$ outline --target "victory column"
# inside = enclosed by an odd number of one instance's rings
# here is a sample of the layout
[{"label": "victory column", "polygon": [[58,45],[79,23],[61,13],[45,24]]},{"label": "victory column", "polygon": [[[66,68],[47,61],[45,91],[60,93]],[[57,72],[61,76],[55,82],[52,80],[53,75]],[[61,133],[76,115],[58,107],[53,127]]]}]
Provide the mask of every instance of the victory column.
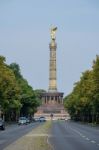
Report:
[{"label": "victory column", "polygon": [[65,110],[63,104],[63,94],[64,94],[63,92],[59,92],[57,89],[57,78],[56,74],[57,76],[56,61],[56,53],[57,45],[55,41],[56,39],[56,35],[57,27],[52,27],[50,31],[51,41],[49,45],[50,51],[49,69],[49,83],[48,92],[45,92],[41,94],[41,99],[42,103],[40,107],[38,107],[37,113],[33,116],[37,117],[44,116],[47,118],[45,119],[50,119],[50,115],[53,114],[55,120],[56,119],[63,117],[65,118],[68,115]]},{"label": "victory column", "polygon": [[49,92],[53,92],[57,91],[57,86],[56,79],[57,81],[56,76],[56,52],[57,44],[55,42],[56,37],[55,36],[57,28],[58,27],[53,27],[55,28],[51,28],[51,43],[49,44],[50,52],[50,57],[49,72]]}]

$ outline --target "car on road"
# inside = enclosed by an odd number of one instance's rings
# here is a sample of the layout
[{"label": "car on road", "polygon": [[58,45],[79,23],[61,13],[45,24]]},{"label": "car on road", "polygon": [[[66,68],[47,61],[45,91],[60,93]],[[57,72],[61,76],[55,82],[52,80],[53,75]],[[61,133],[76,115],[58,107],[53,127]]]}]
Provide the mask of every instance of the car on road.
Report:
[{"label": "car on road", "polygon": [[22,125],[27,124],[27,118],[25,117],[20,117],[18,121],[18,125]]},{"label": "car on road", "polygon": [[69,116],[65,118],[65,121],[67,121],[71,120],[71,117]]},{"label": "car on road", "polygon": [[33,120],[35,122],[39,122],[39,117],[34,117]]},{"label": "car on road", "polygon": [[28,124],[31,122],[29,118],[26,118],[27,125]]},{"label": "car on road", "polygon": [[43,116],[42,115],[39,119],[40,122],[45,122],[46,120],[47,119]]},{"label": "car on road", "polygon": [[3,119],[1,117],[0,120],[0,128],[1,130],[5,130],[5,123]]}]

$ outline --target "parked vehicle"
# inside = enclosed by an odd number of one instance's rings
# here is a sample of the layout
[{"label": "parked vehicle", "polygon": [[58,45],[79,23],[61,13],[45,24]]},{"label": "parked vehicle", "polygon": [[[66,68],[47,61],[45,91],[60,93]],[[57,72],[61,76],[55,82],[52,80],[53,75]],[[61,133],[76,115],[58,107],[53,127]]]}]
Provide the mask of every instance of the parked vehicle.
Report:
[{"label": "parked vehicle", "polygon": [[20,117],[18,121],[18,125],[28,124],[27,123],[27,118],[25,117]]},{"label": "parked vehicle", "polygon": [[29,118],[26,118],[27,125],[28,124],[31,122]]},{"label": "parked vehicle", "polygon": [[5,130],[5,123],[1,117],[0,119],[0,128],[1,130]]},{"label": "parked vehicle", "polygon": [[46,120],[47,119],[43,116],[42,115],[39,119],[40,122],[45,122]]},{"label": "parked vehicle", "polygon": [[34,122],[39,122],[39,117],[36,117],[34,118],[33,119]]}]

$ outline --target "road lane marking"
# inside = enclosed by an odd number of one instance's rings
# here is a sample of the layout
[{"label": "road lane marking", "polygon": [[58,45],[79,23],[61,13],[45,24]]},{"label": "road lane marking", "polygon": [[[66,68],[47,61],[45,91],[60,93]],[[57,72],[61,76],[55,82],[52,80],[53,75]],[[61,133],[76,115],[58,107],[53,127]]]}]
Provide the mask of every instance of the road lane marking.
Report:
[{"label": "road lane marking", "polygon": [[[90,139],[86,136],[82,134],[82,133],[75,129],[69,126],[68,126],[71,130],[75,132],[80,136],[91,143],[95,144],[95,145],[99,146],[99,143],[98,143],[95,141],[91,139]],[[66,126],[65,127],[66,129]]]},{"label": "road lane marking", "polygon": [[95,144],[96,142],[92,140],[92,141],[90,142]]},{"label": "road lane marking", "polygon": [[99,144],[97,144],[97,142],[93,140],[91,140],[80,132],[75,129],[74,129],[70,127],[68,127],[78,134],[83,138],[92,143],[97,145],[98,146],[99,146]]},{"label": "road lane marking", "polygon": [[81,137],[85,138],[87,137],[80,132],[75,129],[71,128],[72,130],[81,136]]},{"label": "road lane marking", "polygon": [[84,138],[87,136],[83,135],[81,136]]},{"label": "road lane marking", "polygon": [[91,139],[87,138],[85,139],[89,141]]}]

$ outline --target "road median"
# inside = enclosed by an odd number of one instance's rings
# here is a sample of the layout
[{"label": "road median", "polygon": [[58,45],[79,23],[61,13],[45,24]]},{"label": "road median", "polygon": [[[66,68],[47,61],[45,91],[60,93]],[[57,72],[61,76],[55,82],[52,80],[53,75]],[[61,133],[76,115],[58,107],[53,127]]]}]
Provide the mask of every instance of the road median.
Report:
[{"label": "road median", "polygon": [[48,141],[48,137],[52,135],[48,134],[50,133],[51,123],[52,122],[48,121],[44,123],[39,124],[41,125],[39,126],[38,127],[34,129],[30,132],[13,143],[4,149],[5,150],[52,150],[52,149]]}]

